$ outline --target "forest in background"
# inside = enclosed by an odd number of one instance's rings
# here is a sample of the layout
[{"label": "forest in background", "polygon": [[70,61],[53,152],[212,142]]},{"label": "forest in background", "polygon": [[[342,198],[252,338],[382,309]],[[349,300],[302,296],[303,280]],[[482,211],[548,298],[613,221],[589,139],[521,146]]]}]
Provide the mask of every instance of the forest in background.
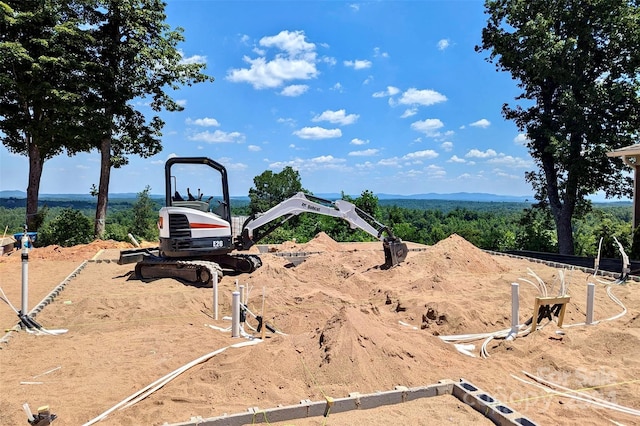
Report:
[{"label": "forest in background", "polygon": [[[369,193],[366,210],[382,223],[390,227],[395,235],[406,241],[431,245],[455,233],[482,249],[496,251],[525,250],[557,253],[557,243],[554,223],[549,213],[532,207],[529,203],[507,202],[482,202],[408,199],[380,200]],[[591,212],[574,222],[575,255],[592,257],[597,254],[598,242],[603,238],[601,257],[619,258],[620,254],[614,237],[620,241],[632,258],[637,259],[632,252],[632,205],[628,202],[614,203],[595,203]],[[65,246],[90,242],[93,238],[93,217],[96,203],[89,200],[42,199],[40,203],[38,236],[35,246],[56,244]],[[126,241],[130,232],[140,240],[155,241],[158,237],[156,223],[158,212],[164,202],[163,198],[153,197],[145,190],[135,198],[109,200],[109,211],[104,239]],[[371,241],[372,237],[360,230],[350,230],[348,223],[335,218],[305,213],[289,221],[272,233],[261,243],[276,243],[293,240],[304,243],[323,231],[337,241]],[[10,235],[22,232],[25,221],[24,199],[0,198],[0,225]],[[233,216],[249,216],[251,203],[248,198],[231,199]],[[358,204],[359,198],[349,200]]]}]

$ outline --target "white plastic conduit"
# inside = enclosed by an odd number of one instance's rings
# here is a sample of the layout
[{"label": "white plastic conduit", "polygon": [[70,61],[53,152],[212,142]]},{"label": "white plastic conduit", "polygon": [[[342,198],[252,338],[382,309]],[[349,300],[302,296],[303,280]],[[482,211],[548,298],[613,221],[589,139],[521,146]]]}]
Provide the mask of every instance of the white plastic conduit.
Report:
[{"label": "white plastic conduit", "polygon": [[224,347],[208,354],[202,356],[179,368],[159,379],[133,394],[95,418],[87,422],[82,426],[88,426],[96,423],[104,419],[111,413],[118,409],[122,409],[134,404],[147,397],[184,372],[196,365],[206,361],[214,356],[219,354],[229,348],[238,348],[258,344],[263,340],[255,339]]},{"label": "white plastic conduit", "polygon": [[591,395],[586,393],[582,393],[583,396],[578,396],[574,394],[581,392],[578,390],[573,390],[551,382],[526,372],[527,371],[522,371],[526,376],[538,382],[539,383],[530,382],[512,375],[514,378],[528,384],[535,386],[544,390],[547,392],[577,400],[605,408],[636,416],[640,416],[640,410],[620,405]]}]

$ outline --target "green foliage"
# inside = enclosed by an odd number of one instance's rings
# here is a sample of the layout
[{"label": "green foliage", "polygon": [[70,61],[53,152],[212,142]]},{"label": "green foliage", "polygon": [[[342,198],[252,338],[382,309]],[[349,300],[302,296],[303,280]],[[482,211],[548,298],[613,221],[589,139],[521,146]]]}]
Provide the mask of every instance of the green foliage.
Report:
[{"label": "green foliage", "polygon": [[46,204],[39,208],[35,216],[31,222],[31,226],[33,227],[32,231],[38,231],[42,225],[45,221],[49,212],[49,208]]},{"label": "green foliage", "polygon": [[249,189],[249,196],[250,200],[249,209],[251,214],[266,212],[272,207],[298,192],[306,192],[302,187],[300,175],[298,171],[287,165],[280,173],[273,173],[270,169],[264,172],[254,178],[254,186]]},{"label": "green foliage", "polygon": [[[404,200],[397,200],[399,206],[384,205],[378,209],[377,220],[392,227],[394,234],[406,241],[432,245],[454,233],[458,234],[483,249],[498,251],[523,250],[557,252],[553,219],[548,211],[533,208],[519,209],[507,204],[497,203],[457,202],[457,208],[435,201],[443,210],[432,208],[414,209],[403,206]],[[638,231],[632,241],[631,229],[632,207],[630,203],[623,205],[605,203],[594,205],[594,210],[580,219],[575,219],[573,223],[577,255],[596,257],[599,239],[604,236],[602,257],[620,258],[620,252],[612,236],[618,239],[632,259],[638,259]],[[284,224],[261,242],[266,244],[294,240],[302,244],[312,239],[320,232],[324,232],[337,241],[376,241],[362,230],[352,230],[346,222],[340,219],[309,213],[304,213]],[[114,199],[107,221],[104,238],[126,242],[134,224],[134,206],[140,199]],[[22,232],[25,211],[24,204],[16,200],[0,199],[0,225],[7,226],[7,235]],[[56,219],[65,210],[76,208],[89,218],[94,207],[83,200],[73,201],[45,200],[49,204],[55,204],[46,216]],[[154,233],[159,199],[151,199],[154,221]],[[247,202],[240,200],[238,209],[246,215]],[[429,206],[410,200],[406,200],[408,206]],[[42,245],[48,238],[39,233],[37,244]],[[45,221],[41,232],[52,229],[48,225],[54,219]],[[157,239],[157,233],[148,240]],[[145,209],[151,218],[151,210]]]},{"label": "green foliage", "polygon": [[25,208],[21,207],[14,208],[8,207],[0,207],[0,224],[2,227],[2,232],[4,233],[6,227],[7,235],[11,235],[23,231],[23,227],[25,223]]},{"label": "green foliage", "polygon": [[106,226],[105,233],[103,239],[107,240],[122,241],[129,241],[128,234],[128,227],[119,223],[107,223]]},{"label": "green foliage", "polygon": [[143,191],[137,194],[137,198],[132,208],[133,220],[130,231],[134,236],[149,241],[153,241],[158,239],[158,232],[157,225],[158,211],[159,207],[149,198],[149,192],[151,188],[147,185]]},{"label": "green foliage", "polygon": [[534,208],[529,209],[525,209],[518,222],[521,231],[516,238],[516,245],[519,250],[525,250],[545,252],[557,252],[557,245],[554,232],[553,221],[548,210]]},{"label": "green foliage", "polygon": [[588,195],[601,191],[612,197],[631,194],[632,182],[627,168],[620,159],[608,159],[607,152],[636,143],[640,126],[640,55],[636,54],[640,39],[640,9],[637,3],[620,0],[488,0],[485,4],[488,21],[482,32],[482,45],[475,50],[489,52],[488,60],[499,70],[509,72],[522,90],[515,105],[504,104],[503,115],[514,122],[528,137],[527,147],[538,169],[526,173],[525,178],[530,182],[541,205],[550,208],[556,227],[559,253],[570,254],[574,251],[572,220],[589,211]]},{"label": "green foliage", "polygon": [[63,209],[61,213],[48,223],[39,231],[36,246],[45,246],[55,244],[60,245],[65,247],[88,243],[93,240],[93,225],[91,219],[78,210],[72,209]]},{"label": "green foliage", "polygon": [[379,212],[378,201],[379,203],[378,197],[369,190],[364,190],[361,194],[355,201],[354,204],[360,209],[371,216],[375,217]]}]

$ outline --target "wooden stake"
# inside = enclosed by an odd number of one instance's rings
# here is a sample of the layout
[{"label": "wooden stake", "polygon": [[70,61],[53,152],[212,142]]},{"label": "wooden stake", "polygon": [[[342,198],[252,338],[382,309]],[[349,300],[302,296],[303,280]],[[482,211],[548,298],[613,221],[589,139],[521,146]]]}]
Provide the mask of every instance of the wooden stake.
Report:
[{"label": "wooden stake", "polygon": [[570,296],[562,296],[558,297],[536,297],[535,302],[531,330],[536,332],[538,319],[540,308],[543,306],[555,305],[559,304],[562,305],[560,311],[558,315],[558,321],[557,323],[559,327],[562,327],[564,317],[566,309],[566,307],[570,300]]}]

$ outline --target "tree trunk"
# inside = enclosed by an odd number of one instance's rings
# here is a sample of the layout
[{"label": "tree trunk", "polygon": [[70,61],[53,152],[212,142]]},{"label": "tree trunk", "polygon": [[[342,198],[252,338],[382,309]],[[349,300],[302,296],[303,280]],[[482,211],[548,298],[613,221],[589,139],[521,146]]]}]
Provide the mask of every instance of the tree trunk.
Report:
[{"label": "tree trunk", "polygon": [[574,243],[572,229],[572,218],[576,203],[576,199],[575,195],[576,191],[575,176],[570,172],[564,195],[558,186],[558,175],[556,169],[556,161],[548,148],[551,144],[550,139],[541,139],[536,149],[541,153],[540,158],[545,180],[546,190],[546,194],[551,212],[555,223],[559,254],[574,255]]},{"label": "tree trunk", "polygon": [[29,160],[29,168],[27,194],[26,215],[26,224],[29,231],[37,231],[37,227],[39,226],[36,216],[38,212],[39,190],[44,161],[41,156],[38,146],[32,141],[30,136],[24,136],[27,140]]},{"label": "tree trunk", "polygon": [[111,166],[111,137],[106,137],[101,141],[100,151],[101,155],[100,178],[97,201],[95,224],[95,237],[100,239],[104,236],[106,216],[108,203],[108,195]]},{"label": "tree trunk", "polygon": [[559,254],[570,255],[574,255],[574,242],[572,228],[572,215],[566,213],[567,207],[565,206],[560,212],[560,213],[556,218],[556,225],[558,244],[558,248]]}]

